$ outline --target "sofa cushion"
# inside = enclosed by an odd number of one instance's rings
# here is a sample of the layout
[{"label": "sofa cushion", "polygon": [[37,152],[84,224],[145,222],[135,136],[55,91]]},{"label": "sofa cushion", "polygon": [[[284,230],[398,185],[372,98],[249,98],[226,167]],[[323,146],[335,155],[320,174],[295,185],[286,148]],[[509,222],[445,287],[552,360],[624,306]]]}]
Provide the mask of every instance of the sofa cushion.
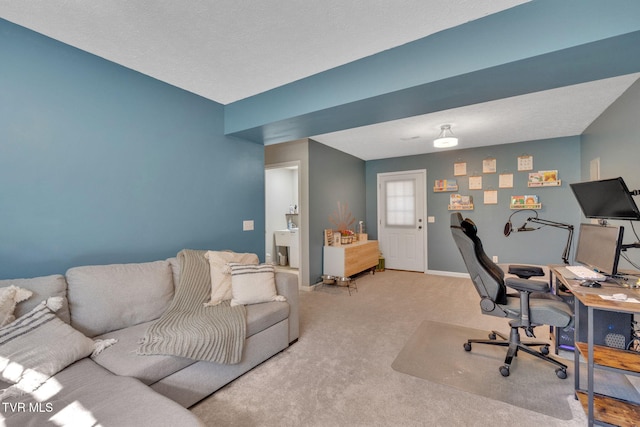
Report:
[{"label": "sofa cushion", "polygon": [[149,385],[195,362],[191,359],[180,357],[164,355],[140,355],[136,354],[139,344],[147,329],[154,322],[151,321],[98,336],[97,339],[115,339],[119,341],[92,358],[94,361],[115,374],[134,377],[146,384]]},{"label": "sofa cushion", "polygon": [[252,253],[237,253],[230,251],[206,251],[205,258],[209,261],[211,278],[211,297],[207,305],[216,305],[225,300],[232,299],[232,279],[230,267],[230,263],[252,264],[258,264],[259,260],[257,255]]},{"label": "sofa cushion", "polygon": [[72,326],[91,337],[107,333],[158,318],[165,310],[172,299],[174,290],[172,271],[167,260],[144,263],[120,264],[76,267],[69,269],[66,274],[68,286],[68,295]]},{"label": "sofa cushion", "polygon": [[[134,378],[113,375],[88,358],[84,358],[63,370],[50,379],[32,394],[7,399],[0,408],[0,424],[10,426],[59,426],[63,425],[112,426],[203,426],[195,415],[175,402],[157,393]],[[18,401],[24,405],[19,407]]]},{"label": "sofa cushion", "polygon": [[50,377],[74,362],[91,354],[94,349],[94,342],[58,318],[54,313],[61,305],[62,297],[52,297],[36,306],[33,310],[0,329],[0,374],[4,381],[16,384],[0,393],[0,399],[15,393],[26,392],[31,392],[36,389]]},{"label": "sofa cushion", "polygon": [[231,275],[232,291],[233,297],[231,301],[231,306],[249,304],[262,303],[272,301],[285,301],[286,297],[278,296],[275,281],[275,273],[274,266],[270,264],[255,265],[251,265],[236,263],[229,263],[231,270]]},{"label": "sofa cushion", "polygon": [[248,305],[246,306],[247,318],[247,331],[246,336],[249,337],[266,329],[285,319],[289,316],[289,304],[286,302],[274,302]]},{"label": "sofa cushion", "polygon": [[64,297],[63,305],[55,314],[66,323],[70,323],[70,316],[67,301],[67,284],[63,275],[54,275],[25,279],[18,279],[0,280],[0,287],[4,287],[13,285],[33,292],[31,298],[18,304],[14,313],[16,318],[22,316],[30,311],[42,301],[50,297]]},{"label": "sofa cushion", "polygon": [[0,327],[12,322],[15,318],[14,312],[17,304],[18,303],[27,299],[32,295],[31,291],[12,285],[11,286],[0,288]]},{"label": "sofa cushion", "polygon": [[[150,385],[194,363],[195,360],[181,357],[161,355],[139,355],[135,353],[139,345],[139,341],[153,321],[112,332],[95,337],[97,339],[118,339],[117,343],[106,349],[92,359],[96,362],[116,375],[130,376],[136,378],[146,384]],[[270,302],[247,306],[247,337],[260,332],[287,318],[289,313],[289,304],[285,302]]]}]

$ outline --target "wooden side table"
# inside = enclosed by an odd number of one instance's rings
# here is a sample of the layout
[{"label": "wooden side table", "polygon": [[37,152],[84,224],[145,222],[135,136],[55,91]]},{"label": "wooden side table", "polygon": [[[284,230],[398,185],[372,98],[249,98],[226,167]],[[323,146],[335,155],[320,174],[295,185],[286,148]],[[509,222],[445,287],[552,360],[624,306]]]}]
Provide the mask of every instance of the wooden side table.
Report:
[{"label": "wooden side table", "polygon": [[323,262],[323,274],[338,277],[350,277],[363,271],[377,267],[379,255],[378,242],[374,240],[360,241],[346,245],[340,246],[324,246],[323,253],[324,257]]}]

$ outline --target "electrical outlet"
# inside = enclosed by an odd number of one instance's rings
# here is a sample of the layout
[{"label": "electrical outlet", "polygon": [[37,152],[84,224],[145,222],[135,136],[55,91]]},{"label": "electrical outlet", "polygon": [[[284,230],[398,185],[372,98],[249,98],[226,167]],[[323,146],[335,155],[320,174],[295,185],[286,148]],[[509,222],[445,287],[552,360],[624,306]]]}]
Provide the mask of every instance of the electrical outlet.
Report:
[{"label": "electrical outlet", "polygon": [[254,230],[254,221],[252,220],[244,220],[243,223],[243,231],[250,231]]},{"label": "electrical outlet", "polygon": [[492,259],[494,263],[498,263],[498,256],[493,256]]}]

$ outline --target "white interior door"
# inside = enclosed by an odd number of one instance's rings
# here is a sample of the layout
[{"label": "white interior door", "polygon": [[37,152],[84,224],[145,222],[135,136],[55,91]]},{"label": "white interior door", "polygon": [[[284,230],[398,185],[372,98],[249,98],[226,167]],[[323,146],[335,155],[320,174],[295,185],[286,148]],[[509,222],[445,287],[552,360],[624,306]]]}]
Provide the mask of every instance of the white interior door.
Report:
[{"label": "white interior door", "polygon": [[426,202],[426,170],[378,174],[378,235],[379,245],[385,259],[385,268],[424,272],[426,264],[426,226],[425,222]]}]

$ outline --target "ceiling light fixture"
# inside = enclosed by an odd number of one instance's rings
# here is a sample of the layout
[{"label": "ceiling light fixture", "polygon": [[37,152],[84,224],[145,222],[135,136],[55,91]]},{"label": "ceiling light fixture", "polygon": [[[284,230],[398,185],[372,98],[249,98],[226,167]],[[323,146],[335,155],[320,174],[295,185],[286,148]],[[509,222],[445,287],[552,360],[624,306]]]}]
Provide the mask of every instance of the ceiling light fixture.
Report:
[{"label": "ceiling light fixture", "polygon": [[451,125],[446,124],[441,126],[441,131],[438,137],[434,141],[434,147],[439,148],[445,148],[452,147],[458,145],[458,138],[454,137],[451,129]]}]

